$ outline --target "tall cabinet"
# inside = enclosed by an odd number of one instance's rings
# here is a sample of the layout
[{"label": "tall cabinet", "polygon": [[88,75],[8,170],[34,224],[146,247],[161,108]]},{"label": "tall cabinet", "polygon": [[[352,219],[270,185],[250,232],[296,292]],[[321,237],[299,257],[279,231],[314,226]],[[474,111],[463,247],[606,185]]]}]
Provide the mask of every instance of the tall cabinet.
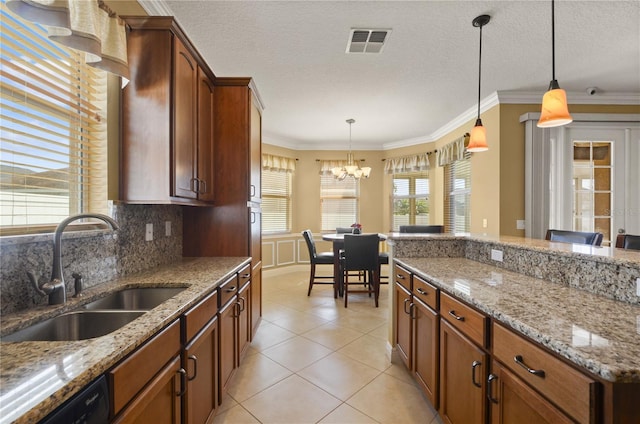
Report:
[{"label": "tall cabinet", "polygon": [[214,176],[216,183],[214,207],[189,207],[184,209],[183,220],[183,256],[251,256],[251,287],[249,299],[249,317],[253,334],[259,323],[261,315],[261,276],[262,272],[261,251],[261,123],[262,103],[251,78],[216,78],[214,85]]}]

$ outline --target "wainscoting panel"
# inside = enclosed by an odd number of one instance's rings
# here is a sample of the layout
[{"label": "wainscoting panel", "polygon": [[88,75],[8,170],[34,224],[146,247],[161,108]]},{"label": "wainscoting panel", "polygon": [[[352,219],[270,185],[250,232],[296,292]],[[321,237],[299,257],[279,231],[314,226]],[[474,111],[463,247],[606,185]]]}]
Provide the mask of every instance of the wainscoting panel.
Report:
[{"label": "wainscoting panel", "polygon": [[277,265],[279,266],[295,264],[296,252],[296,245],[294,240],[286,240],[282,241],[277,241],[276,245],[277,247]]},{"label": "wainscoting panel", "polygon": [[263,241],[262,246],[262,268],[265,269],[271,268],[275,266],[275,243],[272,241]]}]

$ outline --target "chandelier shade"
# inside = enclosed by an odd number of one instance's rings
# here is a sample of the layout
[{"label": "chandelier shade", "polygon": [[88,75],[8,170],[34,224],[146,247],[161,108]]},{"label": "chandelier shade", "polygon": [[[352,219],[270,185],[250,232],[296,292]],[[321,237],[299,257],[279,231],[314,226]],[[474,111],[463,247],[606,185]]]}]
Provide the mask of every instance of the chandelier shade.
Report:
[{"label": "chandelier shade", "polygon": [[347,177],[351,177],[355,179],[369,178],[371,171],[371,167],[360,167],[353,157],[353,154],[351,150],[351,127],[355,120],[353,119],[347,119],[346,121],[349,125],[349,152],[347,158],[347,163],[343,166],[334,167],[331,171],[335,179],[342,181]]},{"label": "chandelier shade", "polygon": [[481,15],[472,20],[472,26],[480,28],[479,57],[478,86],[478,96],[477,119],[474,127],[471,131],[470,140],[466,150],[470,152],[480,152],[487,151],[488,147],[485,127],[482,124],[480,117],[481,82],[481,69],[482,47],[482,27],[490,22],[490,15]]}]

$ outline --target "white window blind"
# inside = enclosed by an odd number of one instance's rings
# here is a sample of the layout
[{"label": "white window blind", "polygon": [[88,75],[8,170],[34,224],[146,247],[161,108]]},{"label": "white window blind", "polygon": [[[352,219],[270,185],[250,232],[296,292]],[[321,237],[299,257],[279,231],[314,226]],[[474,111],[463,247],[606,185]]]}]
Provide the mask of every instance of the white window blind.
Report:
[{"label": "white window blind", "polygon": [[337,227],[348,227],[357,222],[358,222],[358,216],[359,181],[349,177],[340,182],[331,175],[320,175],[320,183],[321,209],[322,221],[321,225],[322,231],[329,232],[335,232]]},{"label": "white window blind", "polygon": [[2,0],[0,9],[2,21],[0,53],[1,57],[0,88],[0,228],[3,234],[34,232],[44,228],[48,229],[69,215],[82,212],[107,212],[106,172],[107,168],[106,107],[106,72],[85,65],[83,53],[62,46],[48,39],[46,30],[13,15]]},{"label": "white window blind", "polygon": [[444,209],[445,207],[444,222],[446,231],[451,232],[470,232],[470,205],[471,183],[471,168],[470,153],[466,152],[463,159],[454,161],[445,166],[445,194]]},{"label": "white window blind", "polygon": [[393,178],[392,205],[392,231],[398,231],[400,225],[429,225],[429,180],[427,172],[413,172],[415,173],[394,174]]},{"label": "white window blind", "polygon": [[291,173],[267,170],[263,169],[262,174],[262,233],[283,233],[291,231]]}]

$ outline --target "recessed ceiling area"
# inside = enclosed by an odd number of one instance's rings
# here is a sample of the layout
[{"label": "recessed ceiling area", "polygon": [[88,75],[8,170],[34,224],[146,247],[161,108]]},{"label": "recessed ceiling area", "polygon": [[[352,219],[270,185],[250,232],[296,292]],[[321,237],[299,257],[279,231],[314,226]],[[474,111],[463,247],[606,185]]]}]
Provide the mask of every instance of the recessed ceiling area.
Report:
[{"label": "recessed ceiling area", "polygon": [[[483,102],[497,93],[508,93],[526,102],[539,103],[551,80],[551,1],[204,1],[141,1],[150,14],[171,14],[175,17],[217,76],[252,76],[266,107],[263,114],[263,142],[298,149],[346,149],[349,131],[344,119],[355,118],[352,132],[354,149],[383,149],[432,141],[448,123],[460,117],[473,121],[477,102],[478,29],[472,26],[472,19],[481,14],[491,15],[491,23],[483,29],[482,86]],[[569,103],[610,103],[621,97],[626,104],[640,102],[640,1],[556,1],[556,77],[561,87],[567,90]],[[353,29],[393,29],[379,54],[347,54],[344,47]],[[597,87],[594,96],[586,93],[587,87]]]}]

